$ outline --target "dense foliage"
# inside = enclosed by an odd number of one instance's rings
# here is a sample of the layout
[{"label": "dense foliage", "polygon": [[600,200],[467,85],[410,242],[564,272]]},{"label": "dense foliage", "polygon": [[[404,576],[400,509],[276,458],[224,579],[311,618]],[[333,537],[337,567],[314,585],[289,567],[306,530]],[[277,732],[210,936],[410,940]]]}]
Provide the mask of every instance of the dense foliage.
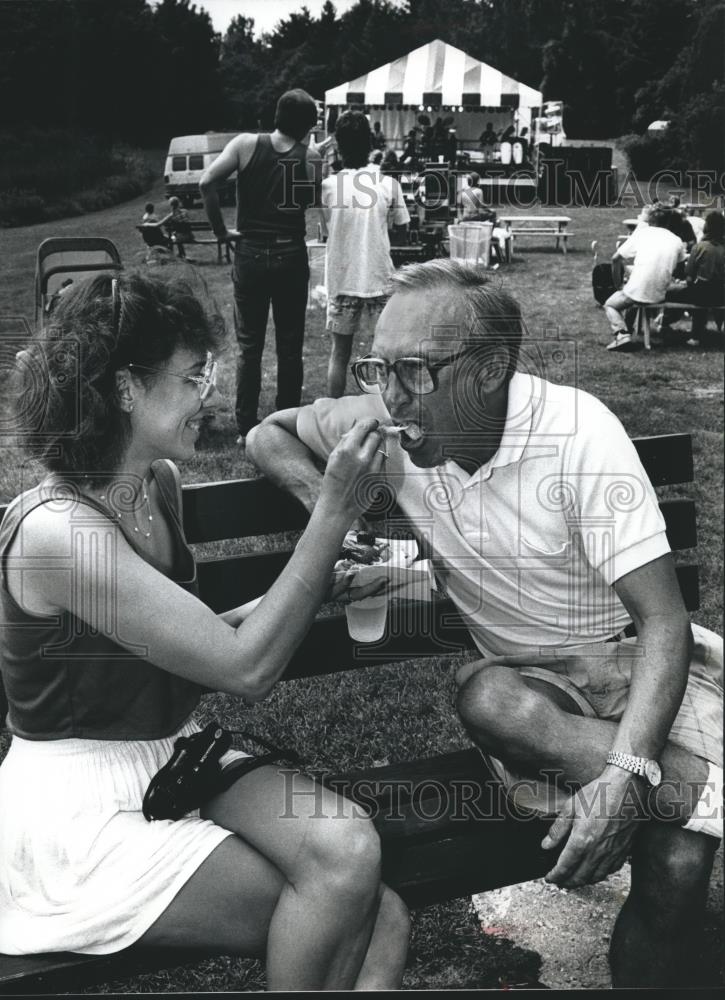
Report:
[{"label": "dense foliage", "polygon": [[565,127],[569,137],[610,138],[627,133],[644,135],[651,120],[665,118],[673,123],[668,143],[644,141],[645,150],[671,158],[676,152],[690,168],[723,169],[723,104],[725,33],[725,0],[445,0],[361,0],[339,17],[331,0],[316,18],[304,7],[277,23],[273,31],[255,38],[253,20],[237,15],[222,38],[214,32],[209,16],[188,0],[114,0],[113,4],[92,0],[6,0],[0,4],[0,88],[5,96],[0,113],[0,130],[17,132],[27,125],[89,131],[138,143],[163,143],[170,135],[217,129],[269,127],[277,95],[291,86],[302,86],[321,99],[326,89],[365,72],[438,37],[565,104]]}]

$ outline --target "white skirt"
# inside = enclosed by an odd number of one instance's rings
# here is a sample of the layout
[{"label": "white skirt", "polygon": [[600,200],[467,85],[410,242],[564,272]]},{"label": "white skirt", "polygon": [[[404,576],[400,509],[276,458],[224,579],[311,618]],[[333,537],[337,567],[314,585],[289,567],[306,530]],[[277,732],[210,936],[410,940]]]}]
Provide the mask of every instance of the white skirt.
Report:
[{"label": "white skirt", "polygon": [[[126,948],[142,936],[169,905],[177,893],[211,853],[231,832],[192,812],[179,820],[146,821],[141,811],[142,800],[151,778],[170,758],[176,737],[199,731],[198,724],[188,721],[176,735],[155,741],[111,741],[76,739],[29,741],[15,737],[0,770],[0,953],[17,954],[67,950],[87,954],[107,954]],[[226,764],[245,753],[230,750],[221,760]]]}]

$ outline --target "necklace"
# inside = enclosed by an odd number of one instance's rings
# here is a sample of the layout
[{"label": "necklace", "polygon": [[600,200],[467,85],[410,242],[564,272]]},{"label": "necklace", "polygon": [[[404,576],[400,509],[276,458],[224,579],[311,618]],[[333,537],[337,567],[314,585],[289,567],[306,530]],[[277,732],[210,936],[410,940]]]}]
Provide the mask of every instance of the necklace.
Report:
[{"label": "necklace", "polygon": [[[147,506],[147,518],[148,522],[153,522],[153,516],[151,512],[149,497],[147,492],[144,488],[143,495],[143,500]],[[141,530],[134,522],[133,528],[134,532],[142,534],[144,538],[149,538],[152,530],[146,531]],[[104,502],[106,502],[106,494],[99,494],[99,499]],[[116,511],[116,515],[120,521],[122,517],[120,512]],[[134,521],[136,520],[135,509],[134,511]]]}]

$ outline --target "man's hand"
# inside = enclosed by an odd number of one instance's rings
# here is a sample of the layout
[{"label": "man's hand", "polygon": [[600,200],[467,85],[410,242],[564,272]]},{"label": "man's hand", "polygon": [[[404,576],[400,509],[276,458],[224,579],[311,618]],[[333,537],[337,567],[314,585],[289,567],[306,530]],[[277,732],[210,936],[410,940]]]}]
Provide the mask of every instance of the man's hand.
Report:
[{"label": "man's hand", "polygon": [[610,874],[620,869],[631,852],[631,845],[638,828],[637,820],[645,815],[642,807],[643,791],[639,779],[625,772],[612,778],[608,769],[602,776],[580,788],[572,797],[552,825],[542,843],[543,849],[552,849],[564,843],[563,849],[554,867],[545,875],[545,880],[564,888],[573,888],[602,881]]},{"label": "man's hand", "polygon": [[405,584],[393,584],[390,579],[384,577],[364,585],[355,585],[356,574],[354,569],[350,569],[346,574],[333,581],[332,585],[326,600],[346,604],[353,603],[370,597],[386,595],[393,596],[397,590],[401,589]]},{"label": "man's hand", "polygon": [[225,229],[214,233],[220,241],[228,243],[234,243],[242,237],[239,231],[235,229],[231,229],[223,228]]}]

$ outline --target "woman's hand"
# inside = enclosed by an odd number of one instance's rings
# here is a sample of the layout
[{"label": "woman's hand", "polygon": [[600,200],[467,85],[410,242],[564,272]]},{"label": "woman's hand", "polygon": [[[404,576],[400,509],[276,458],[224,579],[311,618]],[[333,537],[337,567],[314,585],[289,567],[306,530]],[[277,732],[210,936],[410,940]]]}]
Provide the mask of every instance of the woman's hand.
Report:
[{"label": "woman's hand", "polygon": [[379,421],[373,418],[358,420],[342,437],[329,457],[320,492],[320,502],[345,517],[348,525],[371,505],[372,487],[379,479],[385,463],[386,453],[382,437],[378,431]]}]

